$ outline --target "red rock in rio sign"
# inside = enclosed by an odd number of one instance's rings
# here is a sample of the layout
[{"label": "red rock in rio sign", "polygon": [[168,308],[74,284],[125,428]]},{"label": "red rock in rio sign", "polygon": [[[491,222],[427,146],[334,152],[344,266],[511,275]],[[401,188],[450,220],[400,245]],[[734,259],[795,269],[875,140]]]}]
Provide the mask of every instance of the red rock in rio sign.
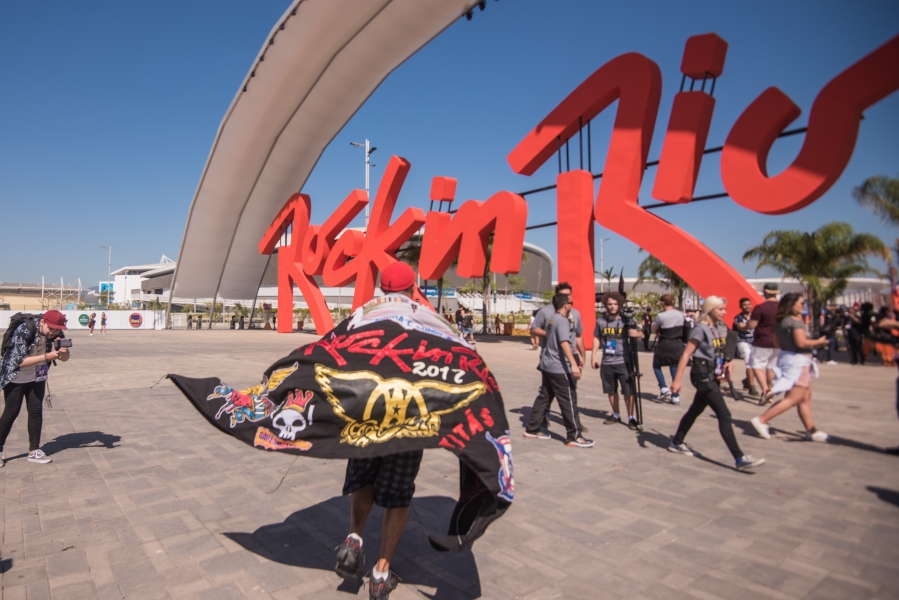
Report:
[{"label": "red rock in rio sign", "polygon": [[[643,55],[629,52],[606,63],[575,89],[512,150],[507,159],[514,172],[530,176],[588,122],[617,100],[618,109],[601,182],[594,202],[594,177],[585,170],[573,170],[557,175],[558,278],[573,284],[575,304],[588,324],[594,317],[594,255],[593,221],[633,241],[674,270],[702,296],[721,295],[733,299],[746,296],[758,301],[758,293],[731,267],[691,235],[640,207],[638,198],[658,110],[662,86],[659,66]],[[293,306],[293,283],[299,285],[320,334],[333,328],[333,321],[313,276],[320,275],[327,286],[342,286],[355,281],[354,309],[373,297],[377,272],[396,260],[395,252],[424,224],[420,268],[423,279],[439,279],[458,255],[460,277],[478,277],[483,275],[490,236],[494,235],[490,272],[512,275],[520,270],[528,206],[521,196],[502,190],[484,202],[467,200],[454,215],[409,208],[391,225],[393,209],[410,166],[407,160],[392,156],[376,197],[367,233],[343,230],[369,201],[364,191],[354,190],[322,226],[309,225],[310,197],[297,193],[289,199],[259,244],[260,253],[270,255],[282,234],[292,225],[291,243],[278,252],[279,306]],[[721,155],[721,175],[727,194],[743,207],[766,214],[786,214],[809,205],[831,187],[846,166],[854,148],[862,111],[899,88],[899,35],[846,69],[823,88],[812,105],[805,141],[794,163],[777,176],[767,176],[766,157],[776,137],[801,111],[782,91],[771,87],[750,104],[731,129]],[[716,101],[703,85],[699,91],[682,91],[676,94],[651,195],[667,204],[691,202]],[[723,72],[728,43],[713,33],[688,38],[680,70],[691,80],[717,78]],[[435,176],[430,199],[446,201],[454,199],[456,179]],[[279,319],[278,331],[291,332],[291,319]],[[591,345],[592,328],[585,327],[585,344]],[[736,302],[729,303],[731,315],[738,309]]]}]

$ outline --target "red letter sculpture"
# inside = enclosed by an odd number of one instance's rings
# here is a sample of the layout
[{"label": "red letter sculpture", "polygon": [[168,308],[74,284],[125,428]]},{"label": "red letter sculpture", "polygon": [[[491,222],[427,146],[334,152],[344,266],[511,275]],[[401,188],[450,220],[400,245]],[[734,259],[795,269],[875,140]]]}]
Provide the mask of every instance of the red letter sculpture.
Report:
[{"label": "red letter sculpture", "polygon": [[[596,221],[641,246],[680,275],[703,296],[716,294],[735,299],[745,296],[755,298],[759,295],[737,272],[692,236],[639,207],[638,196],[658,108],[661,89],[661,77],[657,64],[640,54],[630,53],[613,59],[590,76],[551,112],[508,156],[509,163],[517,173],[532,174],[554,151],[561,142],[576,133],[581,123],[591,119],[617,99],[619,104],[604,171],[594,211]],[[573,239],[573,234],[559,228],[559,240]],[[586,282],[572,281],[577,300],[577,288]],[[738,310],[737,302],[731,302],[730,312]],[[558,211],[565,210],[560,197]],[[590,290],[594,289],[591,277]]]},{"label": "red letter sculpture", "polygon": [[464,203],[452,218],[448,213],[428,212],[418,271],[423,279],[440,279],[457,255],[460,259],[456,271],[460,277],[481,278],[486,268],[486,257],[490,235],[495,234],[490,264],[491,272],[509,274],[519,272],[521,263],[527,216],[527,205],[523,198],[511,192],[503,191],[495,194],[486,202],[470,200]]},{"label": "red letter sculpture", "polygon": [[[389,162],[379,188],[372,211],[368,231],[364,234],[358,231],[345,231],[335,243],[325,262],[323,280],[326,286],[343,286],[355,280],[355,289],[352,308],[356,309],[374,296],[374,287],[378,271],[396,261],[395,253],[425,222],[423,210],[409,207],[391,226],[390,221],[398,196],[410,167],[409,161],[393,155]],[[416,296],[429,305],[418,292]]]},{"label": "red letter sculpture", "polygon": [[721,175],[726,190],[733,200],[745,207],[765,214],[785,214],[807,206],[829,189],[844,170],[854,149],[863,110],[899,89],[899,39],[899,35],[848,68],[828,83],[817,96],[810,112],[807,134],[799,154],[793,164],[777,176],[768,177],[766,166],[767,155],[775,139],[787,125],[799,116],[801,111],[783,92],[773,87],[766,90],[743,112],[728,135],[721,158]]},{"label": "red letter sculpture", "polygon": [[[703,90],[692,91],[693,84],[690,91],[681,91],[675,97],[657,171],[652,194],[654,198],[670,203],[686,203],[692,200],[715,104],[714,98]],[[686,44],[681,69],[683,74],[695,80],[702,79],[702,89],[706,84],[706,78],[721,76],[728,44],[714,33],[690,37]]]},{"label": "red letter sculpture", "polygon": [[282,333],[291,333],[293,329],[293,283],[298,286],[309,307],[311,315],[319,333],[323,334],[333,328],[333,322],[322,294],[314,278],[303,272],[300,256],[300,250],[309,228],[311,205],[309,196],[302,194],[295,194],[290,197],[265,234],[259,244],[260,254],[271,255],[279,239],[291,226],[291,238],[289,246],[280,246],[278,253],[278,305],[283,311],[282,318],[278,320],[278,331]]}]

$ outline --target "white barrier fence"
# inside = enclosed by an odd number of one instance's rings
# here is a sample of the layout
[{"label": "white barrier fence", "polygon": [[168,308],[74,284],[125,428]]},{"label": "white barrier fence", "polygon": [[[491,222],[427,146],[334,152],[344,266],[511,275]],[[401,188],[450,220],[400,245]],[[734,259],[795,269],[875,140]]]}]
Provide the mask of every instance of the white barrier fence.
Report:
[{"label": "white barrier fence", "polygon": [[[135,310],[129,311],[115,310],[117,311],[106,311],[107,321],[107,330],[131,330],[136,329],[143,330],[164,329],[164,311]],[[67,326],[69,330],[87,330],[90,314],[96,312],[96,320],[95,333],[99,332],[102,311],[75,311],[67,310],[62,312],[67,318]],[[0,313],[0,329],[7,329],[11,316],[22,311],[3,310]]]}]

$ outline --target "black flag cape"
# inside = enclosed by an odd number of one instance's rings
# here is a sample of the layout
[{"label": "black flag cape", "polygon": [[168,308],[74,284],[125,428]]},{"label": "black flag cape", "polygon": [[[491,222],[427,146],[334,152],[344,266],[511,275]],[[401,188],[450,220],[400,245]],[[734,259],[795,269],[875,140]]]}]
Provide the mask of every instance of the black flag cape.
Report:
[{"label": "black flag cape", "polygon": [[511,504],[514,492],[510,435],[500,390],[482,358],[459,338],[414,322],[405,318],[392,318],[353,324],[349,318],[316,342],[300,347],[268,368],[259,385],[239,391],[217,378],[191,378],[173,374],[167,375],[203,416],[218,429],[262,450],[323,458],[369,458],[418,449],[446,448],[458,456],[460,468],[460,496],[452,515],[447,538],[428,537],[436,549],[457,551],[472,544]]}]

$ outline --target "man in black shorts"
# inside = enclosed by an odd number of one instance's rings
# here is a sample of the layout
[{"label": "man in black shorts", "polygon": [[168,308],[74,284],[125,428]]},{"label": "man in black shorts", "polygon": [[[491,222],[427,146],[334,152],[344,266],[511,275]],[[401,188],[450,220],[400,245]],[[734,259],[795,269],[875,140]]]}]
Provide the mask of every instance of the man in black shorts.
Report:
[{"label": "man in black shorts", "polygon": [[[423,454],[422,449],[372,458],[348,460],[343,495],[351,495],[350,516],[350,534],[338,547],[336,573],[346,579],[354,580],[358,579],[363,560],[362,535],[365,523],[374,503],[384,508],[379,558],[372,570],[369,585],[369,596],[371,600],[386,600],[399,581],[398,577],[390,568],[390,562],[405,528],[415,487],[414,481],[418,473]],[[381,289],[387,294],[398,294],[412,298],[416,278],[413,270],[406,263],[396,262],[381,272]]]},{"label": "man in black shorts", "polygon": [[629,419],[628,427],[633,430],[643,430],[634,417],[634,400],[630,380],[630,370],[627,362],[629,339],[641,336],[633,319],[623,317],[619,310],[622,299],[618,293],[607,293],[603,299],[605,313],[597,318],[595,327],[592,354],[592,365],[594,369],[599,368],[604,392],[609,395],[612,413],[603,424],[613,424],[620,423],[618,387],[624,397]]}]

